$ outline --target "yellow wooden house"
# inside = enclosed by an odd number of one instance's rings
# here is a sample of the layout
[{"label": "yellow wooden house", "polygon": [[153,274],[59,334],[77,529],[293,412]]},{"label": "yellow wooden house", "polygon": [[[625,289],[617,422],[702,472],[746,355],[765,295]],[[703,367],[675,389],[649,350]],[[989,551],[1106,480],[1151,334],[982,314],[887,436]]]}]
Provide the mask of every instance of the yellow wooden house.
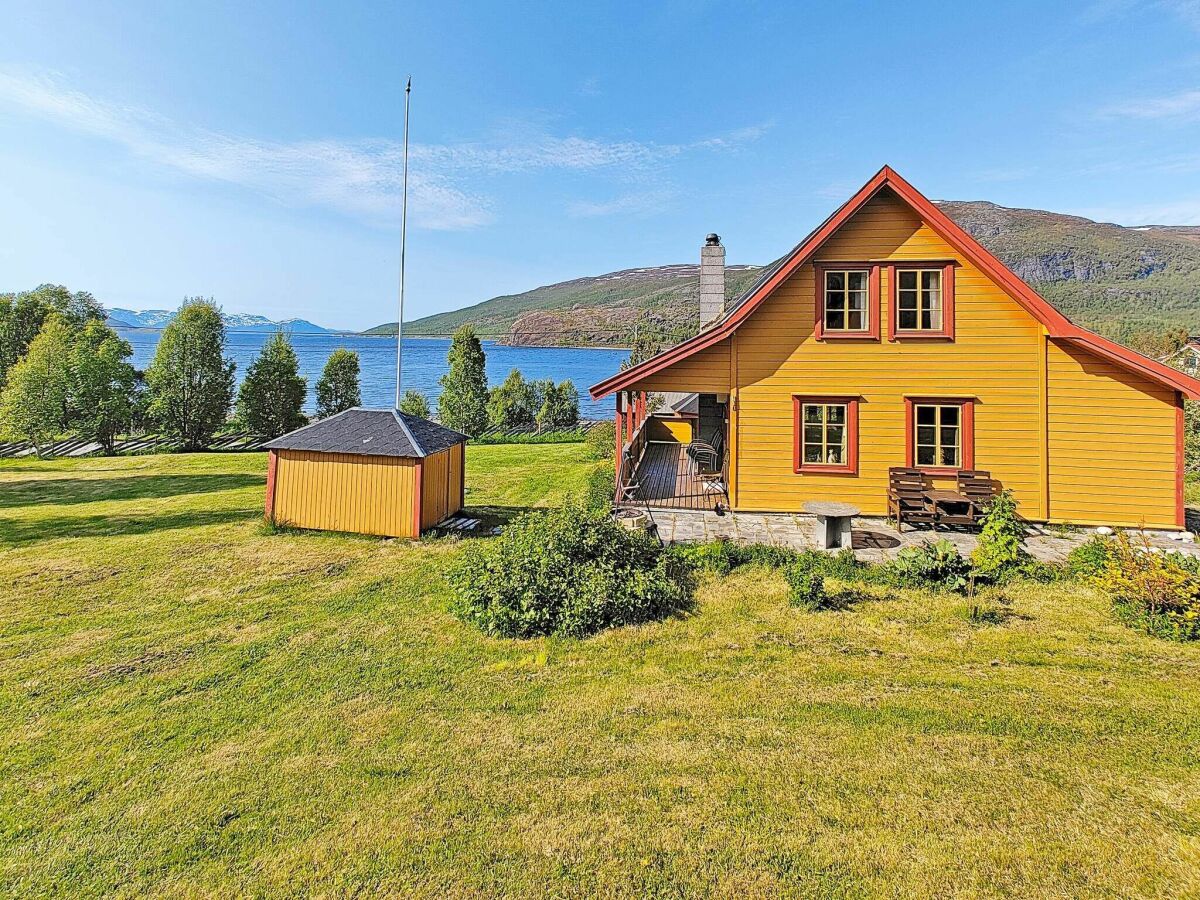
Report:
[{"label": "yellow wooden house", "polygon": [[[719,241],[713,234],[702,258],[701,300],[718,285],[716,316],[695,336],[592,387],[593,398],[617,394],[619,498],[636,504],[709,508],[721,503],[745,511],[801,511],[806,501],[844,501],[868,515],[886,516],[889,472],[894,466],[921,469],[936,485],[963,470],[984,470],[1014,495],[1025,518],[1049,522],[1176,529],[1183,527],[1183,399],[1200,397],[1200,381],[1074,325],[895,172],[886,166],[739,298],[723,305],[723,281],[706,265]],[[686,398],[654,410],[645,397]],[[654,419],[687,419],[688,428]]]}]

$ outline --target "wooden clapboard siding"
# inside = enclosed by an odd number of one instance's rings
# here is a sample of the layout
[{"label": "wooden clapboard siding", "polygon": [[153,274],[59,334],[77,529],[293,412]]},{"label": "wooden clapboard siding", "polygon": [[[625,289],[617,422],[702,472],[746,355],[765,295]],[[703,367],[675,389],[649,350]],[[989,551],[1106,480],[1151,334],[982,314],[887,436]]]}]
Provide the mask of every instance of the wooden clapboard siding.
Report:
[{"label": "wooden clapboard siding", "polygon": [[[987,470],[1016,496],[1025,517],[1057,521],[1183,527],[1183,410],[1178,397],[1200,398],[1200,382],[1072,324],[889,167],[884,167],[749,292],[736,309],[693,338],[591,387],[593,397],[630,390],[703,391],[729,395],[728,490],[733,508],[794,511],[811,499],[849,500],[868,514],[883,514],[888,468],[907,462],[905,397],[973,398],[974,467]],[[794,396],[858,398],[858,472],[794,471]],[[939,266],[955,287],[955,329],[938,339],[890,338],[890,265],[908,261]],[[815,269],[834,263],[868,265],[880,274],[870,296],[878,295],[877,319],[860,339],[834,333],[821,340],[816,326]]]},{"label": "wooden clapboard siding", "polygon": [[464,468],[463,463],[464,444],[459,444],[445,450],[431,455],[423,460],[421,484],[422,502],[421,523],[422,529],[431,527],[461,508]]},{"label": "wooden clapboard siding", "polygon": [[[955,342],[815,341],[814,266],[804,265],[761,306],[736,332],[737,434],[736,492],[738,509],[797,510],[808,499],[848,500],[872,516],[886,514],[887,468],[905,464],[905,396],[975,397],[975,463],[1013,490],[1025,514],[1043,519],[1046,515],[1043,482],[1044,440],[1041,423],[1041,326],[991,280],[965,262],[956,271],[956,337]],[[956,258],[954,251],[904,204],[885,191],[872,200],[816,253],[816,260],[927,260]],[[793,472],[793,395],[861,396],[859,411],[859,472],[858,476]],[[890,287],[883,269],[878,315],[887,316]],[[673,390],[696,390],[684,377],[675,377]]]},{"label": "wooden clapboard siding", "polygon": [[656,416],[651,416],[648,420],[648,440],[653,441],[663,441],[687,444],[692,442],[693,434],[694,420],[687,418],[671,418]]},{"label": "wooden clapboard siding", "polygon": [[400,537],[415,537],[416,470],[419,460],[408,458],[278,450],[276,464],[273,513],[276,522],[297,527]]},{"label": "wooden clapboard siding", "polygon": [[640,389],[648,391],[672,391],[677,389],[672,385],[687,382],[689,392],[729,393],[729,364],[730,350],[728,341],[723,341],[680,361],[669,370],[649,377],[640,385]]},{"label": "wooden clapboard siding", "polygon": [[1073,523],[1160,527],[1176,527],[1177,470],[1174,449],[1176,438],[1176,408],[1175,391],[1132,374],[1086,352],[1050,340],[1047,347],[1050,516],[1053,520]]}]

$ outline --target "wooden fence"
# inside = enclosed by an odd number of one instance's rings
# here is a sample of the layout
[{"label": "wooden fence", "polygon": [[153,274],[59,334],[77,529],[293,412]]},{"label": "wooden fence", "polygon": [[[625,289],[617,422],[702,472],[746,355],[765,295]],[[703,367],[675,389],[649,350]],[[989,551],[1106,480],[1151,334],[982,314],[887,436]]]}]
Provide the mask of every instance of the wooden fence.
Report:
[{"label": "wooden fence", "polygon": [[[147,435],[127,438],[116,442],[115,452],[119,455],[166,453],[179,451],[181,441],[161,436]],[[267,439],[245,432],[219,434],[202,449],[208,452],[244,452],[260,450]],[[46,458],[82,457],[100,454],[102,450],[100,443],[77,438],[60,440],[43,448],[42,456]],[[535,426],[507,430],[493,429],[480,436],[493,439],[564,432],[585,434],[602,422],[598,420],[581,420],[576,427],[568,429],[540,429]],[[33,446],[30,442],[0,443],[0,458],[15,458],[37,455]]]},{"label": "wooden fence", "polygon": [[[147,435],[117,441],[114,448],[116,453],[122,455],[165,453],[179,451],[181,441],[161,436]],[[46,458],[57,457],[62,458],[91,456],[102,453],[102,446],[97,442],[71,437],[43,447],[42,456]],[[204,451],[219,452],[254,451],[261,448],[266,439],[249,433],[241,432],[218,435],[204,447]],[[33,445],[28,442],[0,443],[0,458],[14,458],[37,455]]]}]

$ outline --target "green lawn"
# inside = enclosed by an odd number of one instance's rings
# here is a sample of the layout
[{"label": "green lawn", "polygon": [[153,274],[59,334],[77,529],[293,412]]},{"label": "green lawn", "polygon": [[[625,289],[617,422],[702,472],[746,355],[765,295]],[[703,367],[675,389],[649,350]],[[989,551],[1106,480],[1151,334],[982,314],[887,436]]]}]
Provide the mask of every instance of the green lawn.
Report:
[{"label": "green lawn", "polygon": [[[203,455],[0,464],[0,896],[761,896],[1200,896],[1200,648],[1156,641],[1117,625],[1102,597],[1074,585],[1012,588],[1017,616],[1000,626],[974,627],[957,597],[880,593],[838,613],[791,610],[779,575],[756,569],[701,583],[693,616],[574,642],[489,640],[450,617],[441,572],[458,544],[265,531],[259,526],[266,460],[260,455]],[[579,445],[470,447],[468,502],[509,509],[555,501],[582,486],[588,464]]]}]

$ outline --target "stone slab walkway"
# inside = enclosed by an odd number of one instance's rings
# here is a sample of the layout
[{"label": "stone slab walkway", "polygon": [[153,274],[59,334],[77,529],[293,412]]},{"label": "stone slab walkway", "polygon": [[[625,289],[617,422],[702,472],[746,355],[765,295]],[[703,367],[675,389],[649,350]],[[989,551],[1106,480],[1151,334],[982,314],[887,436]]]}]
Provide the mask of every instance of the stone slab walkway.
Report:
[{"label": "stone slab walkway", "polygon": [[[660,537],[666,543],[689,543],[725,539],[739,542],[784,545],[799,549],[816,549],[816,521],[814,517],[800,514],[727,512],[721,515],[709,510],[672,510],[651,508],[646,510]],[[951,541],[965,556],[974,550],[978,534],[962,531],[918,529],[908,527],[900,534],[887,519],[860,517],[853,520],[853,537],[856,556],[864,561],[881,562],[891,558],[904,546],[915,546],[927,540],[943,538]],[[1063,561],[1073,548],[1094,534],[1089,528],[1059,531],[1040,528],[1025,541],[1032,556],[1047,562]],[[1162,532],[1145,532],[1152,546],[1200,555],[1200,545],[1172,539]]]}]

